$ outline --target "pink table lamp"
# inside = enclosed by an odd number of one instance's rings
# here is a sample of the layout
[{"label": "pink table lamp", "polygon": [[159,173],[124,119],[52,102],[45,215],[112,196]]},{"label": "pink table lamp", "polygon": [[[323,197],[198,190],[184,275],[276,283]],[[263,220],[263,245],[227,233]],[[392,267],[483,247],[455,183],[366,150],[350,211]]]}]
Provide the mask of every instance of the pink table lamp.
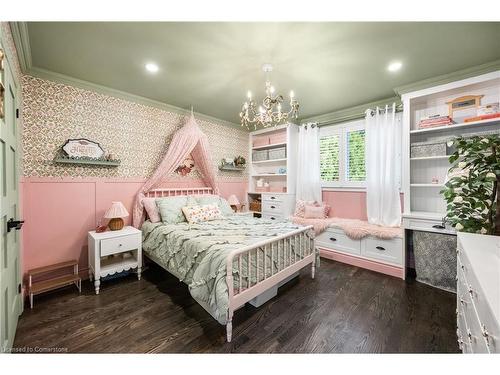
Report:
[{"label": "pink table lamp", "polygon": [[228,202],[233,210],[237,213],[238,207],[241,204],[236,196],[237,195],[232,194],[228,199]]},{"label": "pink table lamp", "polygon": [[113,231],[122,229],[124,225],[123,217],[129,216],[128,212],[122,203],[123,202],[112,202],[112,204],[103,217],[110,220],[108,224],[109,228]]}]

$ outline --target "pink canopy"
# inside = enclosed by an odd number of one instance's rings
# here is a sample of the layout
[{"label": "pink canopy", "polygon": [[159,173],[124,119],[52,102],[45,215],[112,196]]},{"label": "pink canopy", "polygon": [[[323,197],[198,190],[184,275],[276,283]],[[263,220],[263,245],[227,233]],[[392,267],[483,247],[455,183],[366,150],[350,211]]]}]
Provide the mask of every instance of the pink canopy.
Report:
[{"label": "pink canopy", "polygon": [[174,172],[177,167],[191,154],[196,166],[199,170],[205,183],[213,189],[215,195],[219,193],[215,177],[215,173],[210,156],[208,139],[199,127],[192,113],[187,122],[174,136],[167,152],[167,153],[154,173],[137,194],[133,211],[133,226],[139,228],[145,219],[144,208],[142,201],[146,193],[158,186],[164,178]]}]

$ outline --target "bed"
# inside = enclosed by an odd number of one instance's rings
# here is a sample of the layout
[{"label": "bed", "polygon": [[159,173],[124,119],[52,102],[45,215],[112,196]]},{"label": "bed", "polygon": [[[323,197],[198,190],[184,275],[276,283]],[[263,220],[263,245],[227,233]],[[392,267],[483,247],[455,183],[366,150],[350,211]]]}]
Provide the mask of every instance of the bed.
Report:
[{"label": "bed", "polygon": [[[197,302],[221,324],[226,325],[227,341],[232,342],[232,318],[235,311],[251,300],[282,283],[303,268],[310,265],[312,278],[314,276],[318,251],[314,248],[314,233],[311,226],[301,226],[288,221],[280,221],[237,215],[230,215],[221,220],[216,220],[195,224],[182,223],[174,224],[152,223],[146,220],[142,226],[144,254],[151,260],[188,285],[190,293]],[[149,192],[147,197],[163,197],[175,195],[194,195],[211,194],[211,188],[197,189],[156,189]]]}]

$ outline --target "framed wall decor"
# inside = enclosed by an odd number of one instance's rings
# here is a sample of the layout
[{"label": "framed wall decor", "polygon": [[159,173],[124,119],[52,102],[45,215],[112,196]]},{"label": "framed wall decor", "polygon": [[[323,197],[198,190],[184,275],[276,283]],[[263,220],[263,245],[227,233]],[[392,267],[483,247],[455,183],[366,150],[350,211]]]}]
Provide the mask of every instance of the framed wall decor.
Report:
[{"label": "framed wall decor", "polygon": [[78,139],[68,139],[62,147],[62,149],[69,157],[74,158],[78,158],[99,159],[104,155],[104,151],[101,146],[97,143],[83,138]]}]

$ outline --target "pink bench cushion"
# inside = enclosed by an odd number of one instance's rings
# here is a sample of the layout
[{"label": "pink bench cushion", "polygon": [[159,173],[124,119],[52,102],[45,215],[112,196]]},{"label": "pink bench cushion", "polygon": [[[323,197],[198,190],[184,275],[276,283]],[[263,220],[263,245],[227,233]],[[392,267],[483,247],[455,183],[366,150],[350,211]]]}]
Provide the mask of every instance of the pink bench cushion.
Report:
[{"label": "pink bench cushion", "polygon": [[290,218],[295,224],[304,225],[313,225],[316,235],[320,234],[329,227],[336,227],[342,229],[348,237],[355,240],[363,238],[367,236],[373,236],[382,239],[403,238],[403,229],[400,227],[387,227],[370,224],[368,222],[354,219],[338,218],[334,217],[323,219],[309,219],[293,216]]}]

